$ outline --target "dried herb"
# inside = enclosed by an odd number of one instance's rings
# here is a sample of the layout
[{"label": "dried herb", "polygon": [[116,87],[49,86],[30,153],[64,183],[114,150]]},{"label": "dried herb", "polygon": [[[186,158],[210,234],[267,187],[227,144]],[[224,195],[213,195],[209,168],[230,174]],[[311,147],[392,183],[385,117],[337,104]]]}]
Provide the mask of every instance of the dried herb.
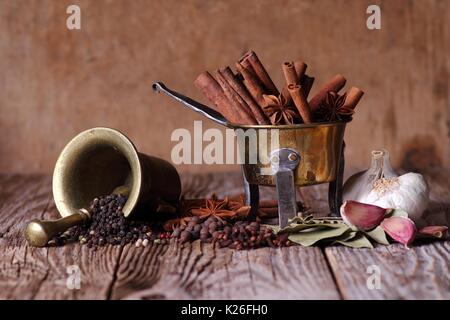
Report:
[{"label": "dried herb", "polygon": [[352,108],[345,106],[346,94],[340,95],[335,92],[328,92],[327,97],[320,103],[319,107],[315,113],[315,118],[319,121],[323,121],[327,122],[341,120],[347,120],[352,118],[350,117],[354,114],[354,110]]},{"label": "dried herb", "polygon": [[193,216],[197,216],[202,219],[212,216],[223,218],[234,219],[243,219],[247,217],[250,211],[251,207],[249,206],[245,206],[239,201],[231,200],[227,197],[222,200],[217,199],[217,198],[214,194],[213,197],[210,199],[205,200],[204,206],[198,208],[194,208],[189,211]]},{"label": "dried herb", "polygon": [[273,125],[288,124],[293,124],[299,121],[298,113],[294,106],[288,103],[288,101],[281,95],[277,96],[271,95],[264,95],[265,106],[263,107],[264,113],[268,116],[270,120]]},{"label": "dried herb", "polygon": [[333,242],[334,244],[338,243],[349,247],[356,248],[373,248],[373,246],[370,241],[366,238],[364,234],[360,232],[352,231],[342,238],[343,239],[338,239]]},{"label": "dried herb", "polygon": [[296,217],[290,220],[288,226],[282,229],[276,226],[269,226],[277,235],[282,234],[287,234],[290,241],[304,246],[308,246],[323,243],[339,244],[355,248],[373,248],[370,239],[382,244],[389,244],[383,229],[379,228],[364,232],[356,229],[344,223],[342,219],[338,218],[315,218],[311,216],[306,217]]},{"label": "dried herb", "polygon": [[387,239],[386,234],[383,229],[379,226],[377,226],[377,227],[370,231],[366,231],[363,233],[375,241],[381,244],[388,245],[389,245],[389,241]]},{"label": "dried herb", "polygon": [[187,225],[193,216],[203,219],[213,216],[223,219],[225,218],[231,220],[241,220],[247,218],[251,208],[252,207],[244,205],[244,201],[242,197],[235,199],[226,198],[221,200],[214,194],[213,194],[210,199],[205,199],[183,200],[180,212],[180,217],[166,221],[163,227],[167,231],[172,231],[178,227]]},{"label": "dried herb", "polygon": [[342,225],[336,228],[331,228],[320,226],[310,229],[304,232],[291,233],[288,238],[290,240],[303,246],[309,246],[313,245],[322,240],[341,236],[344,233],[349,230],[349,226]]}]

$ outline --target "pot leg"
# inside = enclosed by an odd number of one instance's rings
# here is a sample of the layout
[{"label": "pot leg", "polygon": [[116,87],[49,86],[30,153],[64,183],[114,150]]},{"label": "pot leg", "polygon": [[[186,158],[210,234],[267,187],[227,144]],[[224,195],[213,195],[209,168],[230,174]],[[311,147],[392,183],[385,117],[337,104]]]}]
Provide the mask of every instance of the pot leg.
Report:
[{"label": "pot leg", "polygon": [[300,154],[295,150],[288,148],[282,148],[272,151],[270,160],[273,172],[274,172],[278,198],[278,206],[279,224],[280,228],[284,228],[287,225],[289,220],[297,215],[298,210],[296,200],[294,177],[294,171],[300,162],[301,158]]},{"label": "pot leg", "polygon": [[345,149],[345,142],[343,142],[339,159],[336,179],[332,182],[329,183],[329,197],[328,195],[329,203],[329,208],[332,216],[340,216],[339,210],[342,203],[342,197],[343,179],[345,163],[344,151]]},{"label": "pot leg", "polygon": [[251,206],[249,217],[250,220],[255,221],[257,216],[257,212],[259,207],[259,186],[255,184],[250,184],[247,180],[245,176],[245,173],[243,173],[244,188],[245,196],[245,204]]}]

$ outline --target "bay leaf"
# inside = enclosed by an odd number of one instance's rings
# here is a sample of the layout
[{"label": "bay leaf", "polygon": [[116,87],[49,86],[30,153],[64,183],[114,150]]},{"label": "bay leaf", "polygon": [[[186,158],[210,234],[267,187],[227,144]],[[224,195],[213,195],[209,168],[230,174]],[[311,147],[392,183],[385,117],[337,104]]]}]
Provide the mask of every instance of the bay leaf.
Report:
[{"label": "bay leaf", "polygon": [[290,233],[288,239],[293,242],[299,244],[303,246],[310,246],[322,240],[336,237],[340,236],[349,230],[349,226],[343,225],[336,228],[328,228],[321,226],[301,231],[294,233]]},{"label": "bay leaf", "polygon": [[288,225],[295,224],[302,224],[313,223],[312,218],[313,220],[313,216],[311,215],[309,215],[305,217],[300,216],[296,216],[288,220]]},{"label": "bay leaf", "polygon": [[330,219],[310,220],[305,223],[301,220],[296,218],[292,219],[290,224],[285,227],[281,229],[276,225],[263,225],[273,230],[272,231],[276,234],[280,232],[287,233],[295,233],[299,232],[303,230],[315,228],[319,227],[336,229],[337,228],[348,227],[342,220],[336,219]]},{"label": "bay leaf", "polygon": [[348,240],[337,240],[333,242],[333,244],[338,243],[348,247],[357,248],[373,248],[373,246],[371,243],[362,232],[356,232],[356,235],[352,238]]},{"label": "bay leaf", "polygon": [[319,226],[319,225],[313,223],[309,224],[295,224],[289,225],[279,231],[286,233],[295,233],[303,230],[315,228]]},{"label": "bay leaf", "polygon": [[346,224],[341,220],[342,221],[334,220],[314,220],[314,224],[318,226],[322,226],[328,228],[339,228],[345,226],[349,226]]},{"label": "bay leaf", "polygon": [[386,234],[384,230],[379,226],[377,226],[377,227],[370,231],[365,231],[364,233],[369,237],[377,242],[381,244],[388,245],[389,245],[389,242],[386,236]]},{"label": "bay leaf", "polygon": [[358,231],[355,231],[351,229],[345,232],[345,233],[338,237],[330,239],[329,240],[333,242],[338,241],[348,241],[352,239],[357,235]]}]

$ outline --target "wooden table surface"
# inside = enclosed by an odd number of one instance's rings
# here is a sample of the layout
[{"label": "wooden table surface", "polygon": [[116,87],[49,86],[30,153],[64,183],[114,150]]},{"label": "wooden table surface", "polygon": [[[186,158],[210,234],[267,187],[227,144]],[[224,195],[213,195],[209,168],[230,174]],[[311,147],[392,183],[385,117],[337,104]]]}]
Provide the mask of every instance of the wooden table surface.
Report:
[{"label": "wooden table surface", "polygon": [[[0,181],[0,299],[7,299],[450,299],[450,241],[439,241],[417,244],[408,250],[398,244],[387,246],[378,245],[375,249],[353,249],[341,246],[315,247],[264,248],[246,251],[214,248],[210,244],[202,245],[197,241],[191,244],[179,245],[174,241],[169,245],[154,244],[138,248],[133,245],[119,246],[107,246],[94,250],[78,244],[72,244],[61,247],[33,248],[27,245],[22,235],[23,228],[29,219],[38,218],[54,219],[58,217],[51,193],[51,178],[46,176],[2,175]],[[182,175],[185,197],[207,197],[214,191],[219,195],[233,195],[243,192],[239,173],[220,173],[222,174]],[[450,172],[446,170],[436,170],[427,176],[432,191],[430,205],[425,219],[431,223],[449,225],[450,209]],[[317,213],[326,211],[326,184],[314,187],[300,188],[299,195],[307,205],[314,208]],[[81,272],[81,287],[77,290],[68,289],[66,285],[70,266],[76,266]],[[375,267],[380,273],[380,289],[370,289],[367,283],[371,283],[370,270]],[[273,188],[266,188],[263,193],[264,197],[274,197]]]}]

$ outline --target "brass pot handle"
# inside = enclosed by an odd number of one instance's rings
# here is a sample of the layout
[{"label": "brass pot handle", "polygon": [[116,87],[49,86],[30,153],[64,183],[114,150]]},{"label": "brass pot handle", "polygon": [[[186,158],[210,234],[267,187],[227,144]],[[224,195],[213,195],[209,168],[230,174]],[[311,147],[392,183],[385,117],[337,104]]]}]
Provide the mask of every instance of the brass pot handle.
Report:
[{"label": "brass pot handle", "polygon": [[183,95],[172,90],[168,88],[161,82],[157,82],[152,85],[154,92],[162,92],[172,98],[181,103],[188,108],[194,111],[199,113],[213,121],[228,128],[229,124],[226,118],[220,113],[215,110],[196,101]]}]

